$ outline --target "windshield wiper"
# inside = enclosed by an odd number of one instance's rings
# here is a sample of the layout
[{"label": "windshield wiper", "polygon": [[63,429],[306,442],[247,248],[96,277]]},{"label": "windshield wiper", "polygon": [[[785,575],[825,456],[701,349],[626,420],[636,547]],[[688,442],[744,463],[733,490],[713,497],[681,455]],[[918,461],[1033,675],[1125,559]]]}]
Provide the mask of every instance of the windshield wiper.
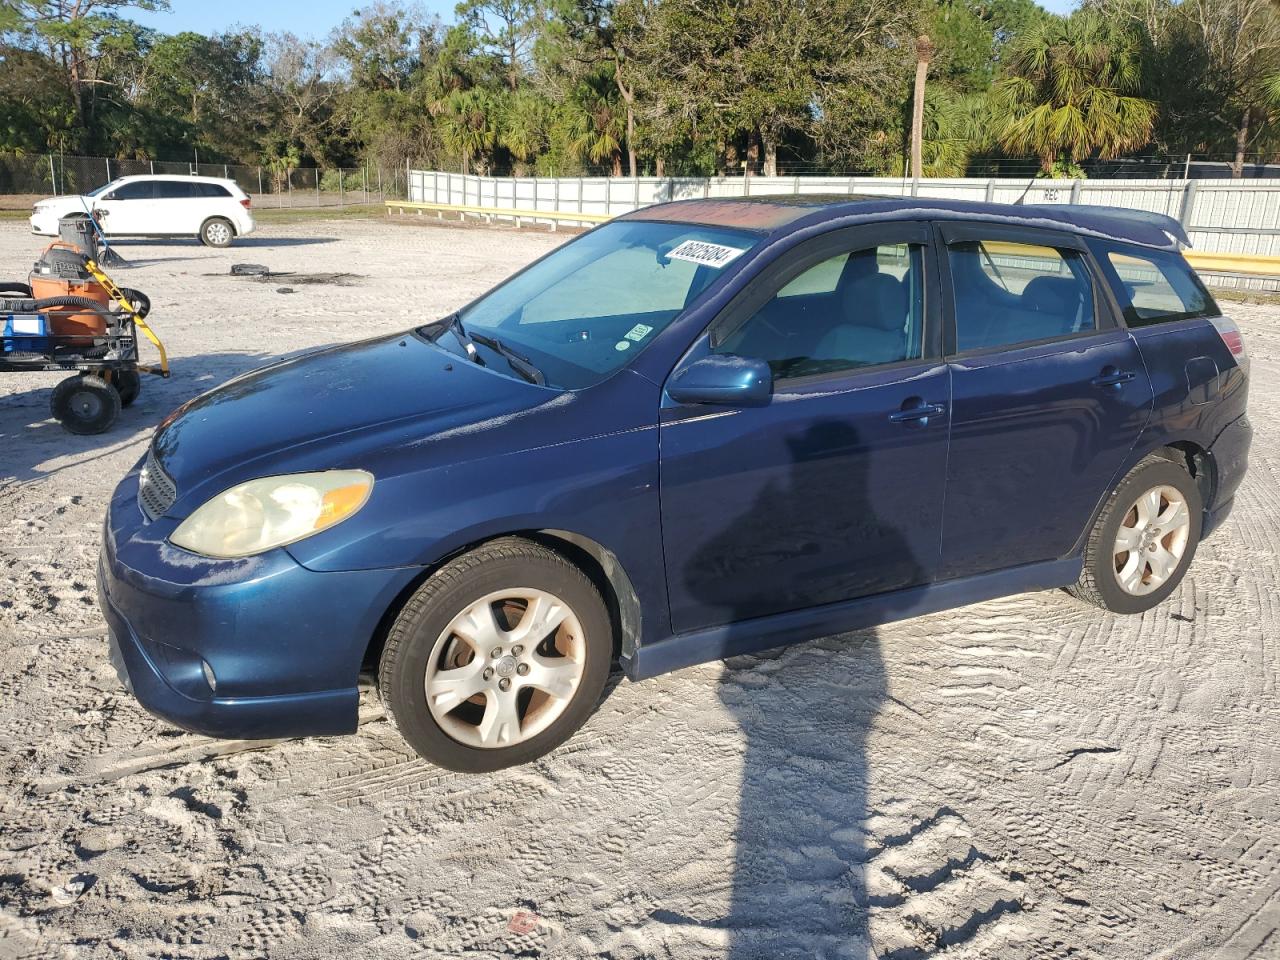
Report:
[{"label": "windshield wiper", "polygon": [[448,316],[424,325],[420,330],[432,329],[433,339],[438,339],[446,330],[451,331],[462,347],[468,359],[480,365],[486,365],[476,350],[473,340],[467,333],[457,312]]},{"label": "windshield wiper", "polygon": [[517,373],[529,382],[542,386],[546,383],[544,373],[526,357],[511,348],[496,338],[477,333],[471,333],[469,338],[475,343],[481,344],[499,353]]}]

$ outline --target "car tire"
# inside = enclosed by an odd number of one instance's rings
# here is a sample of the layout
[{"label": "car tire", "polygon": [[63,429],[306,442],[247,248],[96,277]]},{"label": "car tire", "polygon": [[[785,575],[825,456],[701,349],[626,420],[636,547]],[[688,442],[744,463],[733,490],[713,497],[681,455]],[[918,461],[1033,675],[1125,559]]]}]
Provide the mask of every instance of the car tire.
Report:
[{"label": "car tire", "polygon": [[121,407],[129,407],[137,398],[140,394],[141,388],[141,376],[136,370],[128,369],[114,370],[111,377],[111,384],[119,395]]},{"label": "car tire", "polygon": [[65,379],[55,387],[50,401],[51,413],[69,433],[81,435],[99,434],[109,429],[118,417],[122,406],[120,395],[115,388],[99,377],[91,375],[77,375]]},{"label": "car tire", "polygon": [[1177,588],[1194,557],[1199,542],[1203,518],[1203,500],[1195,480],[1181,464],[1154,455],[1145,459],[1126,475],[1111,494],[1095,522],[1085,546],[1083,568],[1078,582],[1067,590],[1077,598],[1118,614],[1138,614],[1157,606]]},{"label": "car tire", "polygon": [[221,217],[211,217],[202,224],[199,236],[204,245],[217,248],[221,248],[230,246],[235,236],[234,228],[229,220]]},{"label": "car tire", "polygon": [[609,673],[613,652],[612,622],[599,592],[583,571],[553,551],[523,538],[508,537],[490,542],[451,561],[428,578],[403,606],[391,627],[378,665],[379,692],[402,737],[425,759],[450,770],[472,773],[487,772],[532,761],[563,743],[585,722],[597,705]]}]

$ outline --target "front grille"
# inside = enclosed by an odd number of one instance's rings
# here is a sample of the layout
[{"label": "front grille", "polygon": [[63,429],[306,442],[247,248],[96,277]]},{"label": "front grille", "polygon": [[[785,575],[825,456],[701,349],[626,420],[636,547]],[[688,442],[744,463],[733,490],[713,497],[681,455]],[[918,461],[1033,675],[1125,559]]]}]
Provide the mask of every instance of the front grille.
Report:
[{"label": "front grille", "polygon": [[177,490],[173,481],[163,469],[156,458],[153,450],[149,448],[146,460],[139,476],[138,501],[139,507],[149,520],[153,520],[162,515],[172,506],[177,496]]}]

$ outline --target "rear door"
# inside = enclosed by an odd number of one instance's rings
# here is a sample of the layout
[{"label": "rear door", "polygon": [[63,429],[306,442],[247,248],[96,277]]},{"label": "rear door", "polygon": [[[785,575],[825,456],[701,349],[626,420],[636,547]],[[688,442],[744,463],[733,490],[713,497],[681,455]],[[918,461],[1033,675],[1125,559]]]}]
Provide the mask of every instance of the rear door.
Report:
[{"label": "rear door", "polygon": [[173,180],[158,181],[158,198],[155,211],[155,219],[148,232],[160,234],[187,236],[197,234],[206,213],[213,203],[205,197],[202,189],[204,185],[196,182]]},{"label": "rear door", "polygon": [[940,577],[949,578],[1058,558],[1069,555],[1149,417],[1153,402],[1151,385],[1138,347],[1107,306],[1096,265],[1083,242],[1070,234],[969,222],[939,225],[948,309],[947,354],[952,376],[952,421]]}]

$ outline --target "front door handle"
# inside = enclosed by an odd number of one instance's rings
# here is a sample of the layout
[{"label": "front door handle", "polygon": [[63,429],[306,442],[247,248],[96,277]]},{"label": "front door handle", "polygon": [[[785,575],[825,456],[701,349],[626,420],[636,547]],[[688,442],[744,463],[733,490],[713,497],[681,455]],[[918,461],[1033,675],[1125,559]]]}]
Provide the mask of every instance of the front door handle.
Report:
[{"label": "front door handle", "polygon": [[890,421],[896,423],[908,423],[928,420],[932,416],[940,416],[945,413],[945,406],[934,403],[923,403],[917,399],[914,403],[907,401],[911,406],[904,404],[903,408],[888,415]]},{"label": "front door handle", "polygon": [[1120,370],[1114,367],[1108,366],[1097,376],[1092,379],[1091,383],[1096,386],[1115,386],[1133,380],[1137,374],[1132,372]]}]

